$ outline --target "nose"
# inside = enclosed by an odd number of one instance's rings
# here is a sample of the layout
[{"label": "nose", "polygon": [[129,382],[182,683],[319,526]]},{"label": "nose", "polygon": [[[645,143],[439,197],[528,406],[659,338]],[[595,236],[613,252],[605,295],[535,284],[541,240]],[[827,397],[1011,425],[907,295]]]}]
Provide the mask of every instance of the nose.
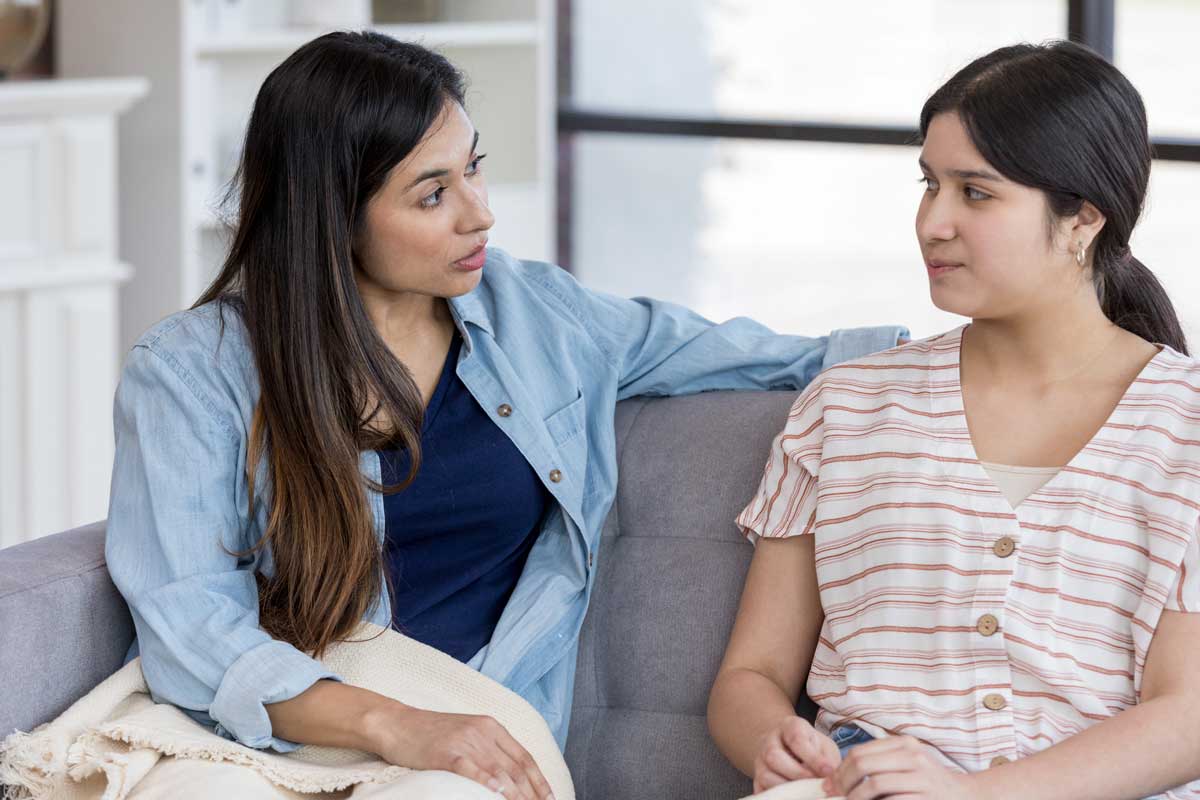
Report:
[{"label": "nose", "polygon": [[917,213],[916,222],[916,232],[920,243],[952,240],[956,235],[955,212],[953,200],[946,191],[936,194],[928,193],[923,197]]},{"label": "nose", "polygon": [[495,218],[488,205],[488,196],[485,184],[476,186],[468,184],[466,193],[467,205],[463,215],[461,225],[467,233],[475,233],[489,230],[495,224]]}]

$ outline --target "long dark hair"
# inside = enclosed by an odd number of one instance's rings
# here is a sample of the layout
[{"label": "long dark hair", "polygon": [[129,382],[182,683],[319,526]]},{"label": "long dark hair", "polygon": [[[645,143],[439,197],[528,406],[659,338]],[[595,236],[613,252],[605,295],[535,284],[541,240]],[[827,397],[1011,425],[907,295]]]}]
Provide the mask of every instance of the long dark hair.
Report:
[{"label": "long dark hair", "polygon": [[1084,201],[1092,203],[1107,219],[1093,244],[1093,278],[1103,312],[1113,323],[1154,343],[1163,343],[1186,355],[1186,340],[1173,305],[1154,274],[1131,254],[1128,241],[1143,209],[1152,156],[1144,104],[1138,92],[1118,69],[1088,48],[1068,41],[1053,41],[1043,45],[1021,44],[1001,48],[970,62],[927,99],[920,116],[920,133],[923,140],[933,117],[944,112],[957,113],[977,151],[1009,180],[1044,191],[1051,213],[1060,219],[1078,213]]},{"label": "long dark hair", "polygon": [[260,625],[272,635],[316,655],[352,632],[383,591],[382,558],[359,464],[360,449],[401,447],[412,456],[407,484],[418,469],[423,404],[419,390],[405,367],[391,355],[370,321],[355,283],[354,244],[368,201],[381,188],[390,170],[414,149],[450,101],[463,104],[464,78],[443,56],[375,32],[326,34],[300,47],[269,74],[256,97],[232,190],[240,205],[230,250],[219,274],[195,305],[217,300],[235,305],[244,318],[262,389],[253,417],[246,467],[253,510],[255,470],[265,457],[271,490],[267,530],[253,550],[268,546],[276,567],[270,580],[260,575]]}]

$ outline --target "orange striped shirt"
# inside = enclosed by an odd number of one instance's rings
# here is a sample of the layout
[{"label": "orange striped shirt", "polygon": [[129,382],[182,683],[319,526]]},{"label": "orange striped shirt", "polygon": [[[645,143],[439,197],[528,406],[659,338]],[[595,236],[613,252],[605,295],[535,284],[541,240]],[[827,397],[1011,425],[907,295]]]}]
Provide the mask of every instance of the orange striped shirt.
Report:
[{"label": "orange striped shirt", "polygon": [[[1200,612],[1200,549],[1200,363],[1165,346],[1145,367],[1095,437],[1055,476],[1013,509],[981,466],[970,440],[958,376],[963,328],[831,368],[818,377],[795,402],[783,431],[775,438],[758,492],[736,520],[751,539],[813,534],[824,621],[806,688],[820,708],[816,727],[824,731],[849,720],[876,736],[907,733],[933,746],[950,765],[975,772],[1000,757],[1014,759],[1034,753],[1138,703],[1147,650],[1163,609]],[[1200,798],[1199,784],[1164,796]]]}]

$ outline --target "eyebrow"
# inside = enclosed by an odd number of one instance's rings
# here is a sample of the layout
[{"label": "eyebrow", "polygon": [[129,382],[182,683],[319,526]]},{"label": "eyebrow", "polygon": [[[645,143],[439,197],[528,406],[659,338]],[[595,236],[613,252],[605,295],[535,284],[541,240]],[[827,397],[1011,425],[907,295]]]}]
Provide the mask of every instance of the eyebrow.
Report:
[{"label": "eyebrow", "polygon": [[[449,175],[449,170],[445,169],[437,169],[424,172],[409,184],[404,191],[407,191],[425,181],[430,179],[443,177]],[[475,153],[480,136],[479,132],[475,131],[470,152]]]},{"label": "eyebrow", "polygon": [[[984,170],[950,170],[949,174],[960,179],[967,180],[975,179],[1001,182],[1005,179],[994,173]],[[929,173],[934,173],[934,171],[923,159],[919,158],[918,161],[922,169]]]}]

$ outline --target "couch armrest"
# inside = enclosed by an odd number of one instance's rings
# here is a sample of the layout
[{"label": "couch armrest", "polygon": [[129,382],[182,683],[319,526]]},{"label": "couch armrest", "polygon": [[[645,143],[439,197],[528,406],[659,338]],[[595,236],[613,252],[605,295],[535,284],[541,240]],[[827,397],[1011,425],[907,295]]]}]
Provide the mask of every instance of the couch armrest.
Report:
[{"label": "couch armrest", "polygon": [[0,681],[5,699],[0,705],[0,740],[15,729],[26,730],[52,719],[119,667],[135,634],[127,606],[109,578],[104,557],[104,522],[100,522],[0,550]]}]

